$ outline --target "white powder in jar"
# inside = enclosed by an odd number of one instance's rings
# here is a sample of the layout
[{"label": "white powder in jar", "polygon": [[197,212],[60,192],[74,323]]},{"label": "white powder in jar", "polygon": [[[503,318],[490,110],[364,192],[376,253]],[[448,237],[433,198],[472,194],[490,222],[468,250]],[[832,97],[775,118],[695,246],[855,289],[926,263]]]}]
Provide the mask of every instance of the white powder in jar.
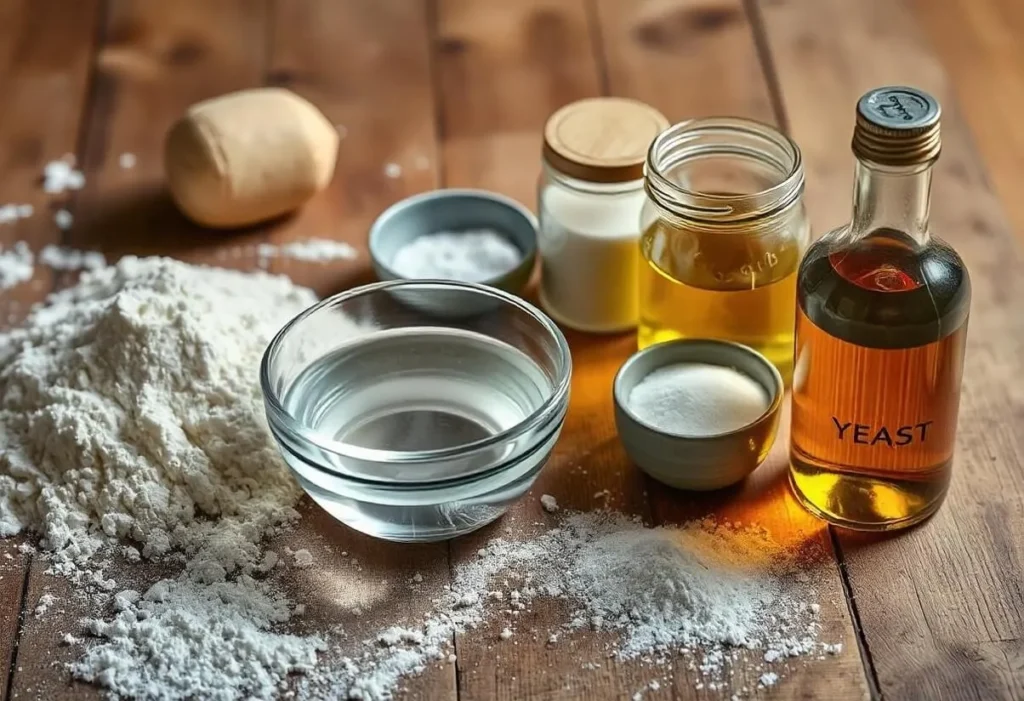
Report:
[{"label": "white powder in jar", "polygon": [[766,411],[770,403],[767,391],[756,381],[743,373],[727,367],[700,363],[678,363],[659,368],[650,373],[633,388],[627,399],[628,408],[643,422],[658,430],[680,435],[697,436],[709,436],[736,430],[754,422]]},{"label": "white powder in jar", "polygon": [[391,263],[392,270],[403,278],[414,279],[448,279],[466,282],[481,282],[495,278],[508,272],[517,266],[523,257],[518,247],[500,232],[490,229],[456,231],[440,231],[418,236],[398,249]]},{"label": "white powder in jar", "polygon": [[594,332],[622,331],[635,326],[637,320],[638,246],[641,210],[645,201],[644,189],[637,182],[634,187],[624,191],[604,193],[587,193],[556,185],[544,188],[540,200],[540,218],[541,226],[540,249],[542,260],[541,303],[558,322],[580,330]]}]

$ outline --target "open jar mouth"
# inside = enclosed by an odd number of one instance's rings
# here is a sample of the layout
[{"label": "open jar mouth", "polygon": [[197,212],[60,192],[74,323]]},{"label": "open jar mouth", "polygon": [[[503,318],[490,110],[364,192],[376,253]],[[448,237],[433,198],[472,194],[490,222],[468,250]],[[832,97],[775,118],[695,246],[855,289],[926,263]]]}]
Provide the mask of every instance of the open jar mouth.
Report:
[{"label": "open jar mouth", "polygon": [[712,117],[681,122],[666,129],[651,144],[644,167],[645,189],[650,199],[671,217],[704,224],[733,225],[776,216],[800,201],[804,186],[804,178],[801,152],[795,142],[771,126],[754,120],[728,117]]},{"label": "open jar mouth", "polygon": [[[355,482],[406,487],[474,478],[493,471],[511,456],[504,446],[519,445],[525,451],[532,450],[533,436],[549,437],[551,422],[564,415],[571,375],[571,356],[566,340],[556,325],[536,308],[513,295],[484,285],[443,280],[398,280],[367,285],[335,295],[303,311],[282,328],[266,348],[260,368],[260,380],[270,428],[284,448],[289,445],[292,454],[310,466]],[[548,356],[543,372],[548,375],[549,388],[540,404],[517,423],[485,437],[457,445],[421,450],[394,450],[363,446],[333,437],[302,421],[290,407],[286,397],[299,376],[323,355],[353,342],[343,334],[354,331],[350,320],[337,326],[342,335],[331,339],[332,323],[349,316],[362,325],[353,338],[364,339],[397,331],[415,332],[417,328],[443,329],[473,324],[431,317],[429,313],[402,308],[411,296],[431,296],[449,302],[452,295],[488,298],[496,305],[493,318],[483,313],[481,325],[499,340],[503,333],[522,339],[533,351]],[[382,465],[414,467],[434,462],[490,453],[501,458],[482,469],[436,479],[381,477],[332,469],[337,459]],[[393,310],[390,317],[376,313],[376,300],[390,299],[386,307]]]}]

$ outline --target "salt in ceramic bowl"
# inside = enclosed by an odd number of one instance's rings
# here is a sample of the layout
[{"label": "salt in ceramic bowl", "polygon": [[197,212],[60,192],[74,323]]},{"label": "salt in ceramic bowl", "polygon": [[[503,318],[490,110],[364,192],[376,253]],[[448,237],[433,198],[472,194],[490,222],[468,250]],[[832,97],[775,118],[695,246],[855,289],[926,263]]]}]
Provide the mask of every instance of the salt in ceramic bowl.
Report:
[{"label": "salt in ceramic bowl", "polygon": [[[705,491],[723,488],[742,481],[763,462],[775,441],[784,391],[783,379],[777,369],[762,355],[747,346],[726,341],[706,339],[685,339],[656,344],[634,354],[621,366],[614,380],[613,391],[616,425],[620,439],[629,457],[647,474],[658,481],[679,489]],[[740,428],[713,435],[687,435],[662,431],[640,420],[628,406],[628,399],[634,387],[655,369],[678,363],[704,363],[727,367],[745,374],[763,387],[769,398],[768,409],[754,421]]]},{"label": "salt in ceramic bowl", "polygon": [[[493,230],[506,237],[520,252],[520,261],[514,268],[498,276],[476,282],[515,294],[521,293],[530,279],[537,255],[538,238],[536,218],[527,208],[508,197],[484,190],[466,189],[442,189],[412,196],[396,203],[383,212],[372,225],[369,234],[368,246],[373,267],[380,281],[406,279],[394,270],[393,262],[398,251],[417,237],[442,231]],[[481,297],[471,305],[465,294],[446,297],[441,295],[431,299],[432,308],[421,308],[426,301],[420,297],[406,302],[420,305],[421,310],[443,317],[461,317],[489,311],[497,306],[497,301]]]}]

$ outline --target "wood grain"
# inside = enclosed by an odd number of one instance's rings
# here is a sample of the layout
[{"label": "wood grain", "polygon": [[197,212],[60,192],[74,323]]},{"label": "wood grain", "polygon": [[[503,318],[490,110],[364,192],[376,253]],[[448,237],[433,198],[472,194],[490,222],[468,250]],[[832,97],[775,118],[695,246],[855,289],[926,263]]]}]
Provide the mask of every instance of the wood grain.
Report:
[{"label": "wood grain", "polygon": [[[609,90],[653,104],[674,121],[712,115],[734,115],[771,123],[785,122],[773,113],[772,99],[745,9],[740,0],[656,0],[638,4],[621,0],[597,0],[599,27],[606,49]],[[790,663],[790,668],[781,672],[779,685],[768,690],[757,689],[757,677],[767,669],[757,654],[745,655],[735,673],[746,678],[733,688],[748,686],[756,697],[769,694],[774,698],[822,697],[860,699],[867,689],[853,628],[827,530],[822,522],[808,515],[791,496],[785,483],[788,460],[788,415],[769,458],[752,477],[738,487],[711,494],[687,494],[652,483],[648,490],[656,522],[677,523],[707,515],[747,523],[757,522],[770,530],[778,543],[777,559],[800,562],[813,578],[821,604],[822,641],[842,644],[844,652],[838,657],[816,662]],[[699,682],[685,666],[678,666],[676,685],[691,690]]]},{"label": "wood grain", "polygon": [[[266,59],[264,37],[267,18],[262,1],[231,0],[209,4],[201,0],[172,4],[114,0],[108,3],[96,57],[95,96],[90,105],[81,159],[88,183],[76,202],[68,204],[77,220],[64,239],[76,248],[99,248],[113,254],[128,252],[159,252],[193,260],[213,260],[211,245],[227,243],[193,227],[177,214],[163,192],[161,157],[164,131],[191,103],[223,92],[261,84]],[[71,681],[62,664],[78,658],[80,647],[60,644],[63,633],[81,634],[80,618],[109,612],[95,610],[66,579],[45,575],[46,561],[33,561],[26,596],[26,613],[10,698],[102,698],[99,688]],[[58,603],[43,616],[29,615],[45,592],[57,597]],[[134,169],[122,170],[118,162],[121,152],[135,153],[138,161]],[[146,570],[135,572],[128,573],[138,578],[137,587],[144,588],[159,576]]]},{"label": "wood grain", "polygon": [[507,194],[532,208],[535,202],[543,124],[552,111],[579,98],[600,94],[600,87],[583,0],[527,0],[510,4],[475,0],[439,0],[437,4],[437,35],[434,47],[439,95],[439,128],[443,138],[444,185],[451,187],[480,187]]},{"label": "wood grain", "polygon": [[[57,1],[14,0],[0,4],[0,83],[4,91],[4,105],[0,113],[0,203],[31,204],[35,210],[32,217],[0,226],[0,239],[5,249],[17,241],[25,241],[35,251],[62,238],[53,221],[53,210],[68,198],[44,194],[39,184],[45,163],[77,151],[81,115],[87,99],[99,2],[87,1],[68,6]],[[27,540],[19,537],[0,542],[0,666],[0,696],[8,698],[10,676],[6,671],[26,656],[20,654],[21,607],[31,557],[18,549]],[[23,319],[32,304],[41,300],[52,287],[53,279],[47,268],[39,266],[32,281],[4,291],[0,305],[0,327],[6,327]],[[41,12],[53,18],[44,23]]]},{"label": "wood grain", "polygon": [[327,295],[368,281],[366,237],[373,220],[389,205],[409,195],[438,186],[438,162],[426,2],[355,0],[343,2],[320,0],[275,3],[268,82],[290,88],[317,105],[342,133],[336,172],[331,185],[294,216],[273,227],[271,238],[276,242],[295,239],[324,238],[346,241],[359,249],[359,266],[347,261],[324,264],[278,260],[272,269],[284,272]]},{"label": "wood grain", "polygon": [[771,101],[742,0],[595,0],[597,27],[604,51],[608,85],[611,94],[630,96],[656,106],[673,122],[708,116],[741,116],[771,123],[775,121]]},{"label": "wood grain", "polygon": [[1024,241],[1024,200],[1019,196],[1021,165],[1024,161],[1024,134],[1019,127],[1021,113],[1024,108],[1024,47],[1019,39],[1024,30],[1024,5],[1016,0],[915,0],[910,4],[927,38],[942,62],[965,119],[971,129],[978,152],[986,164],[992,183],[1019,241]]},{"label": "wood grain", "polygon": [[[762,4],[767,38],[779,70],[783,98],[796,139],[803,145],[809,167],[822,176],[810,205],[835,224],[847,217],[852,160],[845,148],[850,139],[856,98],[876,85],[909,83],[933,92],[943,105],[943,154],[938,166],[932,202],[934,229],[960,251],[972,275],[973,297],[953,486],[944,508],[922,528],[885,539],[867,539],[840,533],[841,549],[874,678],[884,697],[906,699],[1021,699],[1021,661],[1024,657],[1024,593],[1020,585],[1024,552],[1024,512],[1022,459],[1024,444],[1017,428],[1024,413],[1024,400],[1019,379],[1024,369],[1024,318],[1016,307],[1024,286],[1016,272],[1022,261],[999,202],[990,190],[947,77],[906,4],[879,0],[850,3],[833,0],[776,0]],[[824,26],[842,26],[842,34],[834,40],[824,38],[817,29]]]}]

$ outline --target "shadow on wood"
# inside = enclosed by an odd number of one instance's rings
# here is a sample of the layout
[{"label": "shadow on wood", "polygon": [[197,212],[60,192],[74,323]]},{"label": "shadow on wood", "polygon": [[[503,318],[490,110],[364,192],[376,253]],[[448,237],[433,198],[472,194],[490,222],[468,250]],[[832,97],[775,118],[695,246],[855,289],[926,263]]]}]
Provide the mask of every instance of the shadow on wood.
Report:
[{"label": "shadow on wood", "polygon": [[225,244],[232,243],[239,247],[254,246],[268,231],[287,222],[288,215],[269,223],[236,229],[226,230],[204,228],[188,220],[175,206],[162,182],[151,182],[129,189],[123,189],[95,202],[93,207],[74,224],[74,246],[85,249],[99,249],[113,258],[122,255],[166,255],[189,258],[212,257],[215,252],[224,250]]}]

